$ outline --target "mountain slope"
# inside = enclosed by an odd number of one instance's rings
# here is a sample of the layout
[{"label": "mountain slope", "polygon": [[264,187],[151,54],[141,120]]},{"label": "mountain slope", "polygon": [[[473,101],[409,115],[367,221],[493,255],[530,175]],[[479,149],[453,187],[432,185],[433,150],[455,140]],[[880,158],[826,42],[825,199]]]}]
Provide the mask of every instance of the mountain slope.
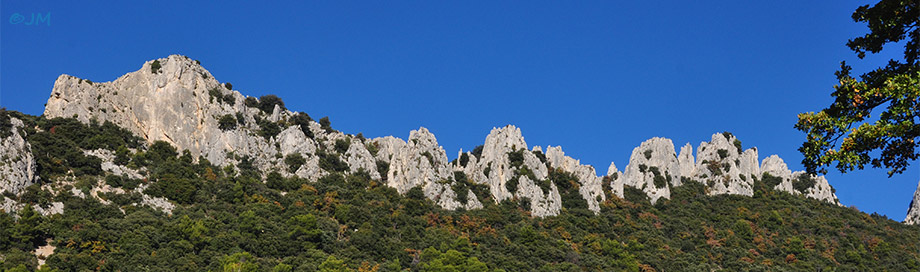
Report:
[{"label": "mountain slope", "polygon": [[[245,270],[312,271],[323,267],[388,271],[453,269],[522,271],[597,270],[810,270],[834,268],[845,270],[887,269],[901,271],[920,268],[920,229],[841,206],[826,179],[790,170],[776,154],[758,162],[757,148],[745,149],[732,133],[717,133],[694,149],[688,142],[678,152],[670,139],[653,137],[636,147],[622,173],[612,162],[604,176],[597,176],[594,168],[566,155],[560,146],[529,147],[518,127],[493,128],[481,146],[449,160],[433,133],[424,128],[411,131],[406,141],[392,136],[370,139],[333,130],[327,117],[315,122],[308,114],[286,110],[280,97],[247,97],[221,83],[191,58],[175,56],[146,62],[141,68],[111,82],[95,83],[62,74],[56,82],[43,117],[0,111],[0,153],[22,155],[4,157],[0,187],[4,191],[0,216],[0,270],[18,266],[30,269],[43,262],[62,270]],[[50,257],[39,259],[29,252],[41,246],[54,248]]]}]

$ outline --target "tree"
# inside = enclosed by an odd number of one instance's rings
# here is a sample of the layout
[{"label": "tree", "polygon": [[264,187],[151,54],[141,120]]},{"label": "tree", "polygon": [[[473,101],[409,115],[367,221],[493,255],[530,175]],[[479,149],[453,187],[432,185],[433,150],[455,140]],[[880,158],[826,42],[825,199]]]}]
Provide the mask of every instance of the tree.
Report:
[{"label": "tree", "polygon": [[[917,1],[883,0],[873,6],[861,6],[851,15],[855,22],[868,22],[869,33],[848,41],[847,46],[861,58],[865,57],[866,52],[879,53],[887,43],[896,43],[906,40],[903,59],[889,61],[888,65],[862,75],[857,79],[850,75],[851,67],[842,61],[840,70],[835,73],[840,83],[832,94],[836,101],[828,107],[816,113],[812,112],[799,114],[796,129],[807,133],[807,141],[798,149],[804,156],[803,163],[808,171],[826,173],[825,167],[836,162],[836,168],[842,172],[863,169],[867,163],[876,168],[887,168],[889,176],[906,171],[910,161],[918,159],[918,138],[920,134],[920,64],[917,59],[920,48],[920,5]],[[873,124],[868,121],[874,109],[885,107]]]},{"label": "tree", "polygon": [[258,101],[259,101],[258,108],[262,111],[269,114],[273,112],[275,105],[279,106],[282,111],[285,107],[283,100],[275,95],[268,94],[270,95],[265,95],[260,97]]},{"label": "tree", "polygon": [[228,114],[224,114],[226,115],[221,116],[218,122],[219,126],[219,129],[223,130],[223,131],[236,129],[238,123],[236,118],[232,115]]},{"label": "tree", "polygon": [[327,132],[330,132],[334,130],[331,127],[331,122],[328,116],[325,116],[320,119],[319,123],[323,129]]}]

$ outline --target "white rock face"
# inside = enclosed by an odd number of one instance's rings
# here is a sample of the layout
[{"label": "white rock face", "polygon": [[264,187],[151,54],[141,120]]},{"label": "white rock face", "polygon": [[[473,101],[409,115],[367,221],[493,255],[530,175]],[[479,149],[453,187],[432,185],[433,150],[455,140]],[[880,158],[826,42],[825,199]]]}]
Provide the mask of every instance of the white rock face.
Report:
[{"label": "white rock face", "polygon": [[779,191],[784,191],[793,194],[801,195],[830,203],[840,205],[839,201],[834,193],[832,188],[823,176],[810,176],[815,180],[815,185],[805,190],[805,192],[800,192],[794,189],[793,182],[796,178],[806,174],[804,171],[798,171],[794,173],[790,171],[784,161],[776,155],[771,155],[763,160],[761,164],[762,179],[767,177],[767,175],[780,179],[780,183],[772,189]]},{"label": "white rock face", "polygon": [[[629,163],[623,173],[624,178],[624,185],[631,186],[644,191],[649,197],[652,203],[656,203],[659,198],[670,198],[670,186],[680,186],[681,169],[675,152],[673,143],[670,139],[655,137],[644,142],[638,147],[632,150]],[[656,185],[656,178],[658,181]]]},{"label": "white rock face", "polygon": [[[427,198],[431,199],[440,206],[447,209],[465,208],[469,209],[482,207],[475,194],[468,190],[466,204],[457,200],[457,195],[452,188],[456,181],[453,180],[453,167],[448,163],[446,153],[442,147],[438,145],[436,138],[429,130],[423,127],[410,132],[409,140],[406,141],[390,136],[370,140],[371,144],[376,146],[378,150],[376,156],[363,158],[363,162],[355,162],[355,166],[365,164],[367,168],[372,165],[376,170],[376,159],[389,163],[386,184],[401,193],[405,193],[415,187],[420,187]],[[348,151],[355,154],[367,152],[364,156],[371,156],[370,152],[361,146],[364,151]],[[351,148],[357,148],[354,143]]]},{"label": "white rock face", "polygon": [[692,177],[696,175],[696,166],[695,160],[693,154],[693,149],[690,143],[688,143],[682,147],[678,156],[678,163],[680,167],[680,177]]},{"label": "white rock face", "polygon": [[732,194],[752,196],[754,178],[760,178],[760,173],[756,148],[749,149],[742,152],[735,144],[737,140],[734,135],[720,133],[712,134],[711,142],[702,142],[697,151],[696,180],[703,182],[709,187],[709,194],[713,195],[722,194]]},{"label": "white rock face", "polygon": [[10,137],[0,138],[0,192],[10,192],[14,194],[18,194],[26,187],[38,181],[37,170],[37,166],[31,151],[31,145],[23,139],[22,130],[23,124],[21,120],[14,118],[10,118],[12,125]]},{"label": "white rock face", "polygon": [[[381,174],[377,171],[376,160],[372,154],[368,151],[363,142],[353,139],[349,148],[344,157],[350,168],[350,173],[356,173],[362,170],[366,171],[372,179],[380,180]],[[445,156],[444,155],[446,161],[446,154]]]},{"label": "white rock face", "polygon": [[579,183],[579,192],[588,204],[588,208],[596,213],[600,211],[599,203],[606,200],[602,187],[602,177],[596,176],[596,171],[592,166],[580,164],[580,161],[564,155],[562,148],[558,147],[547,147],[547,159],[551,167],[557,170],[561,169],[562,171],[572,173],[577,179]]},{"label": "white rock face", "polygon": [[793,173],[793,177],[798,178],[802,176],[806,176],[809,178],[814,180],[814,185],[806,189],[804,193],[805,196],[811,198],[820,200],[834,204],[840,205],[839,201],[834,193],[834,189],[830,186],[828,182],[824,176],[817,176],[808,174],[803,171],[797,171]]},{"label": "white rock face", "polygon": [[610,187],[613,194],[621,198],[625,197],[624,196],[624,187],[625,178],[623,177],[623,173],[618,170],[614,162],[611,162],[610,166],[608,167],[607,176],[610,180]]},{"label": "white rock face", "polygon": [[[513,192],[508,191],[506,184],[514,175],[508,153],[527,148],[527,145],[521,133],[520,129],[513,126],[508,126],[504,128],[494,128],[486,138],[477,166],[472,176],[474,180],[479,180],[484,181],[489,187],[493,198],[498,202],[513,197]],[[529,169],[533,171],[536,179],[541,180],[546,179],[548,171],[545,165],[541,164],[532,164],[526,165]]]},{"label": "white rock face", "polygon": [[[110,121],[137,134],[149,142],[163,140],[182,150],[189,150],[195,159],[200,155],[217,164],[223,164],[225,150],[242,151],[259,150],[252,145],[259,145],[258,141],[249,141],[249,135],[240,135],[240,130],[224,132],[218,128],[218,118],[223,115],[241,112],[254,114],[257,109],[247,108],[242,104],[244,97],[237,92],[226,89],[206,70],[187,57],[175,55],[157,60],[162,67],[157,74],[151,71],[152,60],[145,63],[140,70],[125,75],[111,82],[99,83],[90,83],[75,77],[63,75],[57,79],[43,114],[49,118],[75,116],[79,121],[87,122],[94,117],[101,122]],[[210,96],[208,91],[216,87],[221,94],[234,97],[235,104],[218,103]]]},{"label": "white rock face", "polygon": [[915,192],[907,213],[907,215],[904,221],[905,224],[915,225],[920,224],[920,183]]}]

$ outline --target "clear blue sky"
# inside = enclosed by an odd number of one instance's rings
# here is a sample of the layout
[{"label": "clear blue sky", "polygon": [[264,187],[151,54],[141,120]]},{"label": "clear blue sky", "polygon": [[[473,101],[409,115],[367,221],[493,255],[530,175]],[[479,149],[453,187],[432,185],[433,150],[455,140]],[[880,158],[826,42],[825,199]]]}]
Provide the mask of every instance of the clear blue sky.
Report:
[{"label": "clear blue sky", "polygon": [[[844,59],[861,73],[901,54],[901,48],[860,61],[844,45],[848,39],[866,32],[866,27],[849,19],[853,9],[869,1],[706,1],[616,1],[300,1],[275,5],[256,5],[251,1],[77,1],[3,0],[0,10],[0,106],[30,114],[41,114],[56,77],[65,73],[103,83],[140,68],[144,61],[178,53],[197,59],[219,79],[248,95],[278,94],[290,108],[317,117],[330,116],[334,127],[347,133],[407,138],[409,131],[423,125],[433,131],[452,159],[459,148],[470,149],[482,143],[492,127],[514,124],[521,127],[529,145],[562,145],[567,154],[593,165],[603,174],[612,160],[623,169],[634,146],[654,136],[670,137],[678,147],[690,141],[695,147],[715,132],[732,131],[748,146],[758,146],[761,158],[778,153],[795,170],[801,170],[799,147],[805,135],[793,128],[797,113],[818,110],[830,104],[835,71]],[[907,173],[888,179],[883,170],[866,170],[843,175],[831,172],[829,178],[843,204],[902,220],[920,176],[916,161]],[[27,25],[33,14],[50,17],[49,22]],[[22,23],[13,18],[14,14],[24,15]]]}]

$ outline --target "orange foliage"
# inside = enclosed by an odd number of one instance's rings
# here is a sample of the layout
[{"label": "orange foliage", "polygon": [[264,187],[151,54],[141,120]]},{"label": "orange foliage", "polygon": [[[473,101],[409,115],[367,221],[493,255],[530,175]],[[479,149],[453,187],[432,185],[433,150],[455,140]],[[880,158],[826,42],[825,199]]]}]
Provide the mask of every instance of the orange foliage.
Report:
[{"label": "orange foliage", "polygon": [[788,265],[788,263],[793,263],[797,261],[795,254],[789,254],[785,257],[785,261]]}]

